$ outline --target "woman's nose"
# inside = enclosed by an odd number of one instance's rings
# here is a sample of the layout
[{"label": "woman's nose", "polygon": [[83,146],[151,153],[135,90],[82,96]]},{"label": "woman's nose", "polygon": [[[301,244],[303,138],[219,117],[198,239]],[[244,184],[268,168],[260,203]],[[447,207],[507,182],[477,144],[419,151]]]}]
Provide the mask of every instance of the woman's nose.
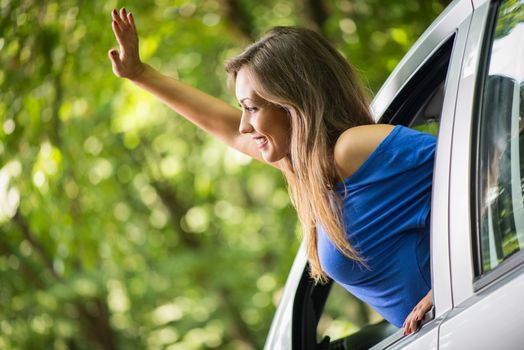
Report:
[{"label": "woman's nose", "polygon": [[249,121],[249,117],[244,113],[242,113],[242,114],[239,127],[239,131],[241,134],[245,134],[250,133],[253,131],[253,127],[250,123]]}]

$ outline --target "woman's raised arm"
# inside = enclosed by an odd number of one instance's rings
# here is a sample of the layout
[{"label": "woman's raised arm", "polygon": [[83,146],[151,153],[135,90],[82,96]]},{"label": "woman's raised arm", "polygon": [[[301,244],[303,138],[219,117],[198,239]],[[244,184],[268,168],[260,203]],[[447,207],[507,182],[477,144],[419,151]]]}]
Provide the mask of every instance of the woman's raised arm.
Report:
[{"label": "woman's raised arm", "polygon": [[[220,139],[228,145],[256,159],[264,161],[254,142],[249,135],[239,133],[239,126],[242,112],[223,101],[185,84],[177,80],[162,74],[140,60],[139,53],[138,36],[133,16],[123,8],[118,12],[113,9],[112,16],[113,20],[112,28],[119,45],[119,50],[115,49],[109,50],[108,54],[112,64],[114,74],[119,77],[128,79],[141,88],[151,93],[157,97],[172,109],[208,133]],[[268,163],[278,168],[277,163]]]}]

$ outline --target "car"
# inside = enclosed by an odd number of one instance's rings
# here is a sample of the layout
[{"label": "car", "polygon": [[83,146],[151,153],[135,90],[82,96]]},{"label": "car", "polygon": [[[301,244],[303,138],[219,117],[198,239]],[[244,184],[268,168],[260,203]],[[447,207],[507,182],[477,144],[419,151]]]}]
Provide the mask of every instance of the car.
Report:
[{"label": "car", "polygon": [[520,349],[524,348],[524,104],[524,0],[456,0],[449,5],[423,34],[401,61],[372,101],[371,109],[377,122],[402,125],[435,134],[437,143],[434,167],[430,225],[430,252],[434,306],[425,316],[418,331],[404,337],[402,331],[383,321],[364,327],[355,333],[335,339],[319,336],[317,329],[326,304],[330,300],[333,283],[315,284],[309,277],[304,244],[299,248],[286,283],[265,344],[265,349],[443,349]]}]

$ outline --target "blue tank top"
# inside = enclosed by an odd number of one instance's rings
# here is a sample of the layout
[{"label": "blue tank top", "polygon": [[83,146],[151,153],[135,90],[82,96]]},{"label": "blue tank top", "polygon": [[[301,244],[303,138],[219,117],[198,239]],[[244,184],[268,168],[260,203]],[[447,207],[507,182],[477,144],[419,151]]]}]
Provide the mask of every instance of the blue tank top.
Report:
[{"label": "blue tank top", "polygon": [[318,253],[322,268],[329,276],[355,296],[371,306],[388,321],[399,328],[403,325],[404,320],[414,307],[431,289],[429,250],[429,217],[433,168],[436,137],[398,125],[397,125],[370,155],[355,173],[336,185],[335,189],[342,197],[344,225],[348,241],[367,262],[367,268],[347,258],[334,246],[321,226],[318,226]]}]

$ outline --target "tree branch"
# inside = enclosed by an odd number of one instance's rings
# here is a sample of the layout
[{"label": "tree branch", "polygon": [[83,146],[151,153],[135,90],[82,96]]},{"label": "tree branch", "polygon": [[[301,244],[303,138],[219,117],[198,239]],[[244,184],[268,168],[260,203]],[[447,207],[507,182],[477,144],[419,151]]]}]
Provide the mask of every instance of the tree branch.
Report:
[{"label": "tree branch", "polygon": [[[180,236],[181,240],[188,246],[194,249],[198,248],[201,242],[197,236],[187,232],[181,227],[180,222],[183,217],[189,209],[189,208],[180,201],[172,186],[161,180],[155,180],[151,174],[149,174],[150,182],[156,193],[170,214],[170,221],[175,230]],[[128,156],[138,169],[143,169],[145,164],[149,164],[145,155],[145,146],[141,146],[132,152],[128,152]],[[146,140],[143,144],[149,144]]]},{"label": "tree branch", "polygon": [[315,31],[325,34],[324,27],[325,29],[325,23],[329,16],[327,9],[323,0],[302,0],[304,11],[304,16],[306,20],[306,26]]},{"label": "tree branch", "polygon": [[200,245],[200,241],[196,235],[187,232],[181,227],[180,222],[183,217],[189,208],[184,208],[178,200],[176,194],[173,190],[172,187],[163,182],[157,181],[151,181],[151,184],[164,205],[168,210],[170,214],[170,220],[176,231],[179,233],[182,240],[185,244],[194,249],[198,248]]},{"label": "tree branch", "polygon": [[228,23],[228,27],[233,29],[233,31],[243,38],[251,42],[255,40],[254,29],[253,21],[249,12],[248,12],[240,5],[238,0],[221,0],[222,7],[225,18]]},{"label": "tree branch", "polygon": [[59,115],[60,106],[61,106],[63,98],[63,85],[61,79],[61,72],[54,75],[53,78],[53,82],[55,94],[52,106],[51,121],[51,128],[50,135],[51,143],[55,145],[59,148],[61,148],[61,123]]},{"label": "tree branch", "polygon": [[23,236],[29,243],[35,252],[39,255],[47,269],[56,280],[61,279],[58,275],[53,266],[52,259],[48,254],[44,248],[37,240],[34,236],[29,227],[25,218],[21,215],[18,209],[12,220],[17,225],[21,232]]},{"label": "tree branch", "polygon": [[113,350],[117,349],[115,337],[113,330],[110,324],[110,313],[107,305],[105,301],[99,297],[95,297],[87,301],[83,300],[78,300],[75,305],[84,322],[84,330],[86,331],[87,335],[93,342],[98,343],[101,349],[109,350]]}]

